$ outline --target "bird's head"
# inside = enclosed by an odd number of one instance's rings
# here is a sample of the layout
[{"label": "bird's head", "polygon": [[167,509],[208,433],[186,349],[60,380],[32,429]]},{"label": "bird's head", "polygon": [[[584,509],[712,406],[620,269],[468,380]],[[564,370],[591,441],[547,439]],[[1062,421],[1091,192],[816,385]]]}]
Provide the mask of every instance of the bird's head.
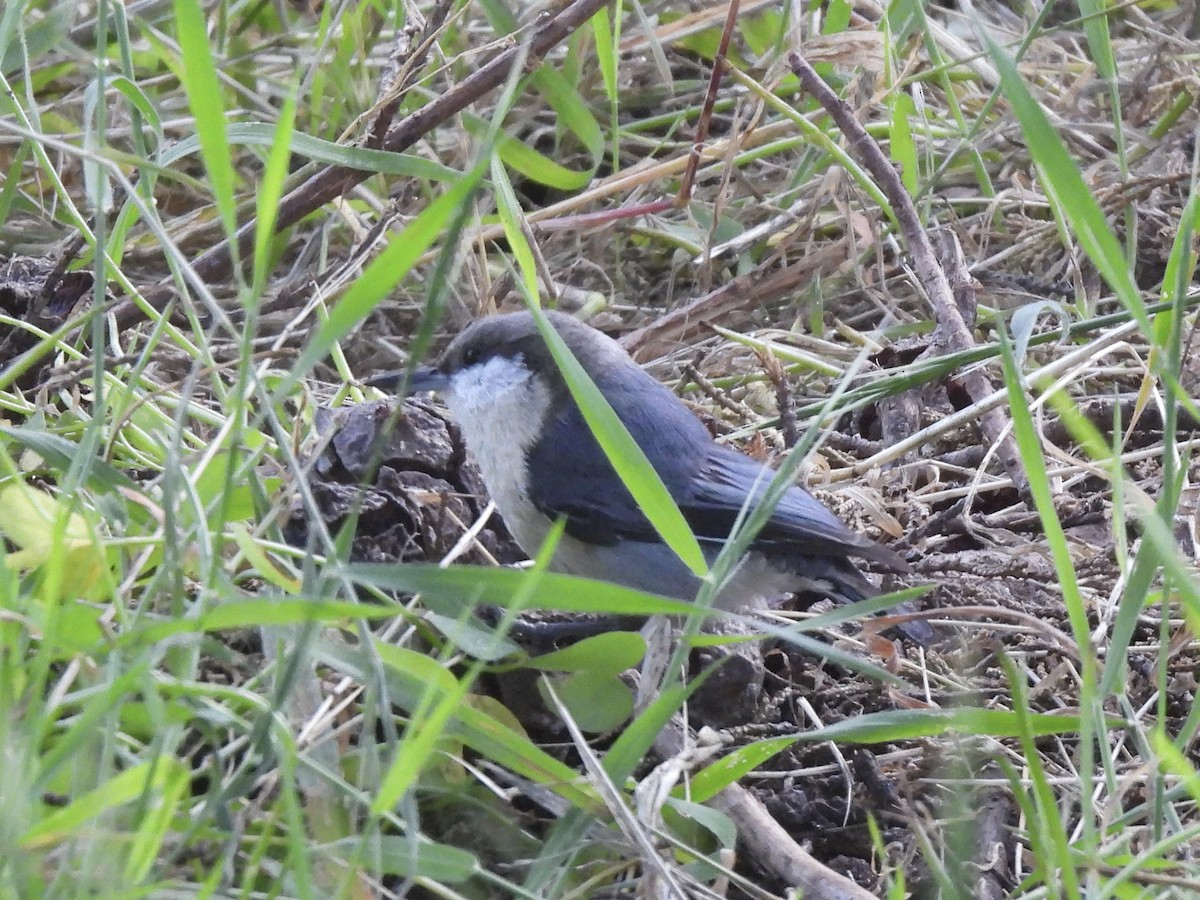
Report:
[{"label": "bird's head", "polygon": [[[532,389],[556,402],[565,395],[566,389],[557,365],[538,329],[532,314],[525,311],[476,319],[455,337],[434,364],[413,369],[407,383],[409,393],[432,391],[441,394],[453,412],[460,406],[478,408],[494,403],[504,403],[517,393],[525,399]],[[592,378],[600,383],[617,367],[637,367],[617,343],[600,332],[565,314],[547,310],[548,320]],[[372,386],[396,389],[404,383],[404,372],[383,373],[368,380]]]}]

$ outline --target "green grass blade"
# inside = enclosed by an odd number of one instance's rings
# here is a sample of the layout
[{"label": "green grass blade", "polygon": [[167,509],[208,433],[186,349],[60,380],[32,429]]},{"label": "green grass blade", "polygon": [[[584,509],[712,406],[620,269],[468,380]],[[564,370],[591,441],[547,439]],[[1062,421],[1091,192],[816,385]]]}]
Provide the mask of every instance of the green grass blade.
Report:
[{"label": "green grass blade", "polygon": [[[237,227],[235,189],[237,180],[227,133],[227,114],[224,107],[221,86],[206,29],[204,12],[197,0],[174,0],[177,34],[182,53],[180,73],[196,123],[196,129],[216,205],[228,239],[234,235]],[[236,253],[236,242],[230,242]]]},{"label": "green grass blade", "polygon": [[328,317],[276,392],[281,395],[290,391],[299,379],[328,354],[336,342],[348,334],[374,309],[411,270],[413,266],[429,247],[443,235],[446,224],[467,203],[477,187],[484,170],[478,166],[463,176],[444,193],[437,198],[398,234],[393,237],[384,251],[377,256],[334,306]]},{"label": "green grass blade", "polygon": [[646,517],[664,541],[699,578],[708,574],[707,562],[696,538],[674,499],[640,447],[560,336],[535,304],[529,304],[539,328],[581,412],[612,465]]},{"label": "green grass blade", "polygon": [[640,447],[558,333],[552,327],[537,303],[538,292],[536,267],[531,249],[520,224],[522,212],[505,172],[498,160],[493,160],[492,173],[498,207],[511,250],[516,259],[527,304],[572,396],[608,459],[655,530],[688,567],[700,578],[707,574],[707,564],[698,542],[678,506]]},{"label": "green grass blade", "polygon": [[689,614],[693,605],[682,601],[659,597],[609,583],[549,572],[540,573],[532,580],[528,572],[507,568],[461,565],[445,568],[430,564],[363,564],[346,565],[345,574],[357,581],[387,590],[420,593],[426,602],[444,614],[453,615],[469,604],[488,604],[510,608],[526,591],[529,608],[636,616]]},{"label": "green grass blade", "polygon": [[271,261],[270,247],[275,235],[275,224],[279,205],[288,171],[294,133],[297,102],[293,92],[287,98],[280,111],[267,161],[257,188],[256,197],[257,210],[255,225],[252,296],[260,296],[265,286]]},{"label": "green grass blade", "polygon": [[1083,250],[1121,302],[1149,335],[1151,328],[1144,302],[1126,262],[1124,253],[1099,204],[1085,183],[1079,169],[1071,158],[1059,134],[1026,86],[1011,58],[985,31],[981,36],[1000,74],[1002,88],[1022,128],[1028,149],[1037,167],[1045,193],[1056,215],[1069,226]]}]

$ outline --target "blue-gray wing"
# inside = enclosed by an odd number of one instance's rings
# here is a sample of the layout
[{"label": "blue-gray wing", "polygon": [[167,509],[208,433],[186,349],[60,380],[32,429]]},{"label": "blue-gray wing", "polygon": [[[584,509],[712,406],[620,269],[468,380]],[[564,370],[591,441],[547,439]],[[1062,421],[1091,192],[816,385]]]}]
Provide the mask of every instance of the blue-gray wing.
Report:
[{"label": "blue-gray wing", "polygon": [[[897,570],[907,569],[906,564],[893,552],[851,530],[809,493],[794,485],[785,492],[754,542],[755,549],[780,555],[854,557],[871,560]],[[693,487],[693,494],[684,511],[689,521],[701,533],[728,536],[748,494],[757,500],[762,497],[774,475],[772,470],[737,452],[713,443]]]},{"label": "blue-gray wing", "polygon": [[[656,541],[657,534],[615,472],[576,405],[568,400],[543,425],[541,438],[528,452],[530,497],[537,508],[551,519],[565,518],[568,535],[593,544],[612,544],[622,540]],[[679,505],[687,501],[689,486],[702,466],[712,440],[704,426],[663,386],[637,369],[601,383],[602,390],[636,442],[651,459],[666,488]]]},{"label": "blue-gray wing", "polygon": [[[774,473],[754,460],[713,442],[706,429],[665,387],[648,377],[625,387],[606,382],[602,389],[634,438],[652,460],[667,489],[680,508],[699,541],[717,549],[730,535],[749,493],[761,497]],[[595,544],[612,544],[620,540],[655,541],[658,535],[618,477],[576,406],[569,402],[560,405],[558,413],[543,424],[542,436],[528,455],[531,498],[538,509],[552,519],[564,518],[568,535]],[[873,560],[900,570],[906,566],[894,553],[853,532],[807,492],[795,486],[788,490],[754,543],[756,549],[778,556],[850,556]]]}]

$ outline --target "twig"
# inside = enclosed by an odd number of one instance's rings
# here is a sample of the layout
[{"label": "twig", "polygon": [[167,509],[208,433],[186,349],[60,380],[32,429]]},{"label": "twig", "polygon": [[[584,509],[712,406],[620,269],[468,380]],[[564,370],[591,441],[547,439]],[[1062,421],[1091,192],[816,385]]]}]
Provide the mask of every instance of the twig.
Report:
[{"label": "twig", "polygon": [[1007,889],[1011,884],[1011,875],[1008,861],[1012,855],[1015,836],[1014,831],[1008,826],[1015,804],[1011,793],[1006,787],[981,790],[975,799],[976,821],[975,848],[972,861],[974,870],[978,873],[975,889],[980,900],[998,900],[1008,895]]},{"label": "twig", "polygon": [[705,333],[708,321],[717,322],[727,328],[735,328],[761,305],[790,295],[799,287],[810,283],[816,278],[830,275],[844,262],[845,252],[841,243],[834,243],[818,249],[803,258],[778,269],[768,271],[758,268],[689,303],[664,315],[647,326],[627,334],[622,341],[626,349],[641,363],[669,353],[691,339]]},{"label": "twig", "polygon": [[696,363],[686,363],[681,370],[681,385],[691,381],[697,388],[715,403],[747,422],[754,422],[758,417],[756,412],[746,404],[734,400],[727,391],[720,389],[698,370]]},{"label": "twig", "polygon": [[374,150],[380,148],[391,126],[401,100],[409,88],[442,29],[453,6],[452,0],[440,0],[433,6],[424,22],[410,22],[397,33],[394,48],[380,83],[380,98],[374,111],[374,120],[368,129],[369,135],[366,139],[366,145]]},{"label": "twig", "polygon": [[[730,784],[706,803],[728,816],[735,823],[739,842],[756,864],[799,891],[806,900],[872,900],[873,895],[848,878],[823,865],[795,841],[751,792],[737,784]],[[677,715],[669,721],[655,741],[655,752],[665,759],[677,756],[684,750],[687,731]]]},{"label": "twig", "polygon": [[801,437],[798,427],[790,384],[783,366],[769,349],[754,349],[764,371],[774,387],[779,417],[779,427],[783,437],[785,447],[790,450],[795,447]]},{"label": "twig", "polygon": [[[973,289],[956,240],[952,244],[949,263],[958,291],[957,296],[924,228],[915,207],[897,172],[878,144],[859,123],[849,106],[838,97],[799,53],[789,55],[789,65],[806,91],[820,103],[849,142],[851,151],[876,180],[891,206],[912,259],[915,274],[931,305],[937,326],[930,346],[946,353],[955,353],[974,348],[975,342],[957,301],[961,300],[974,311]],[[1013,438],[1007,428],[1006,418],[998,407],[980,416],[981,428],[988,439],[998,445],[997,449],[1007,473],[1022,495],[1027,493],[1028,481]],[[961,380],[973,402],[979,403],[993,394],[993,388],[980,370],[972,370],[962,375]]]},{"label": "twig", "polygon": [[710,801],[709,805],[726,814],[737,826],[738,834],[755,862],[791,886],[798,888],[805,900],[866,900],[874,896],[848,878],[823,865],[800,846],[749,791],[735,783],[726,788]]},{"label": "twig", "polygon": [[704,145],[708,135],[712,116],[731,37],[735,26],[740,5],[739,0],[730,0],[716,55],[714,59],[709,84],[696,128],[691,152],[676,200],[676,206],[682,208],[690,202],[696,173],[703,154]]}]

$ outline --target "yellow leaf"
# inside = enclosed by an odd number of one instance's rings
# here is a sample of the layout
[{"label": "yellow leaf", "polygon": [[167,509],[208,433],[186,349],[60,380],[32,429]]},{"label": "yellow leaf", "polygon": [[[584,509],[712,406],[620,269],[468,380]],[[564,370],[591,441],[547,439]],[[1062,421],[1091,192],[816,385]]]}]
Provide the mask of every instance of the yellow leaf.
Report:
[{"label": "yellow leaf", "polygon": [[106,565],[104,550],[84,515],[69,512],[63,504],[49,494],[20,483],[13,483],[0,490],[0,532],[20,550],[5,557],[7,566],[16,571],[35,570],[54,560],[62,567],[61,582],[64,596],[90,596],[98,586]]}]

